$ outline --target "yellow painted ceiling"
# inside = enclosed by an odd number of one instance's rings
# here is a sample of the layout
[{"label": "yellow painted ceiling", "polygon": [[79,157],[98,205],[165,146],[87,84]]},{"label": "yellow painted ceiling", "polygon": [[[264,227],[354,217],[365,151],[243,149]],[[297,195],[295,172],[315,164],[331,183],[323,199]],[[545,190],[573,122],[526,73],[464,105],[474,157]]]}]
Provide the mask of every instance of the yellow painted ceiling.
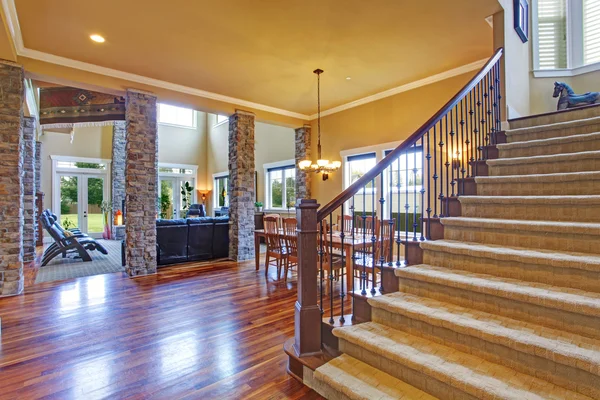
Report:
[{"label": "yellow painted ceiling", "polygon": [[[71,0],[15,0],[25,47],[81,61],[305,114],[316,112],[316,78],[311,71],[322,67],[322,108],[326,109],[488,57],[492,54],[492,30],[483,18],[501,9],[497,0],[228,0],[215,1],[195,0],[111,0],[93,1]],[[107,38],[104,44],[93,43],[88,37],[95,32]]]}]

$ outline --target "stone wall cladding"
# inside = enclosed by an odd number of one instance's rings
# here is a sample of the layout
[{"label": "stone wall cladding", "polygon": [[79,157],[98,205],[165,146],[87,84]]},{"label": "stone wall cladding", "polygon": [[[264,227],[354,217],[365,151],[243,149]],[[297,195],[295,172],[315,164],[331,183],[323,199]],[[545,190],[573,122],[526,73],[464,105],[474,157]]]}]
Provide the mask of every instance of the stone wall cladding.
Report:
[{"label": "stone wall cladding", "polygon": [[[111,175],[112,195],[113,213],[120,209],[123,213],[123,202],[125,199],[125,175],[126,153],[126,125],[125,121],[115,121],[113,128],[112,155],[112,170]],[[117,235],[117,229],[113,225],[113,238],[121,240],[123,235]]]},{"label": "stone wall cladding", "polygon": [[23,143],[21,131],[23,126],[24,74],[22,66],[0,59],[0,135],[0,198],[0,296],[6,296],[20,294],[23,290],[23,155]]},{"label": "stone wall cladding", "polygon": [[311,193],[310,188],[311,182],[311,174],[300,170],[298,167],[299,162],[306,159],[311,159],[311,125],[304,125],[304,126],[295,130],[295,149],[296,171],[296,199],[311,199]]},{"label": "stone wall cladding", "polygon": [[126,150],[125,173],[126,227],[126,272],[131,276],[136,276],[156,273],[157,264],[156,245],[156,214],[158,197],[157,184],[158,167],[157,104],[157,97],[149,93],[128,90],[126,96]]},{"label": "stone wall cladding", "polygon": [[255,189],[254,185],[255,157],[254,149],[255,145],[255,114],[237,110],[229,119],[229,190],[230,206],[229,210],[230,222],[229,236],[230,240],[229,256],[232,260],[239,261],[254,259],[254,209]]},{"label": "stone wall cladding", "polygon": [[[34,173],[35,179],[35,190],[36,194],[41,192],[42,188],[41,183],[41,171],[42,157],[41,153],[42,149],[42,143],[39,141],[35,141],[35,169]],[[43,232],[40,232],[39,220],[39,216],[43,210],[38,206],[36,201],[36,219],[34,224],[35,230],[35,235],[36,245],[39,244],[40,235],[43,235]]]},{"label": "stone wall cladding", "polygon": [[35,195],[35,156],[36,144],[35,146],[36,120],[32,117],[24,117],[23,123],[22,136],[24,152],[23,153],[23,205],[23,263],[29,263],[35,260],[35,227],[37,220],[36,216]]}]

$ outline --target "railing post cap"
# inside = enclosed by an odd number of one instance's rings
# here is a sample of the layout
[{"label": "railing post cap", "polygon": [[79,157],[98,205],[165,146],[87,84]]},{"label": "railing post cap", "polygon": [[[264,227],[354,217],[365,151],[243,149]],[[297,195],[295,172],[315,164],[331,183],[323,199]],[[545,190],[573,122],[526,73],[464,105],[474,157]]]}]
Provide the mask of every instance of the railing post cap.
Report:
[{"label": "railing post cap", "polygon": [[315,209],[319,208],[320,204],[318,204],[316,199],[298,199],[296,203],[296,208],[305,209]]}]

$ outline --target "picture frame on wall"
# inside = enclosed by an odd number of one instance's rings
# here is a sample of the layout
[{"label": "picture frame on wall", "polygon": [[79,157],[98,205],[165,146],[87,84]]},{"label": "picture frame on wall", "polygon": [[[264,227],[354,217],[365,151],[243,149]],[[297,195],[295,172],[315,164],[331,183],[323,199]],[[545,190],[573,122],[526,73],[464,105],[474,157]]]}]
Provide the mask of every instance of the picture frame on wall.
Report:
[{"label": "picture frame on wall", "polygon": [[515,30],[524,44],[528,41],[529,31],[529,5],[527,0],[514,0],[514,24]]}]

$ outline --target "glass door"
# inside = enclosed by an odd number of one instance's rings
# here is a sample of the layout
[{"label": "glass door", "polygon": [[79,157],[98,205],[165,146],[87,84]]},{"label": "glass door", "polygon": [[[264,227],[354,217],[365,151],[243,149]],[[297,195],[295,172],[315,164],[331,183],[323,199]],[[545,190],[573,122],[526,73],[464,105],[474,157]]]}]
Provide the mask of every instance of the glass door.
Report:
[{"label": "glass door", "polygon": [[168,177],[160,177],[160,218],[165,219],[173,219],[178,218],[179,191],[177,185],[177,179]]},{"label": "glass door", "polygon": [[104,229],[105,223],[103,214],[101,210],[101,205],[104,199],[105,178],[101,176],[92,176],[84,175],[83,178],[82,187],[85,188],[83,195],[82,225],[81,226],[82,231],[91,236],[101,236]]},{"label": "glass door", "polygon": [[76,175],[60,174],[59,176],[60,210],[59,217],[60,223],[65,229],[80,228],[82,224],[82,220],[81,205],[80,176]]}]

